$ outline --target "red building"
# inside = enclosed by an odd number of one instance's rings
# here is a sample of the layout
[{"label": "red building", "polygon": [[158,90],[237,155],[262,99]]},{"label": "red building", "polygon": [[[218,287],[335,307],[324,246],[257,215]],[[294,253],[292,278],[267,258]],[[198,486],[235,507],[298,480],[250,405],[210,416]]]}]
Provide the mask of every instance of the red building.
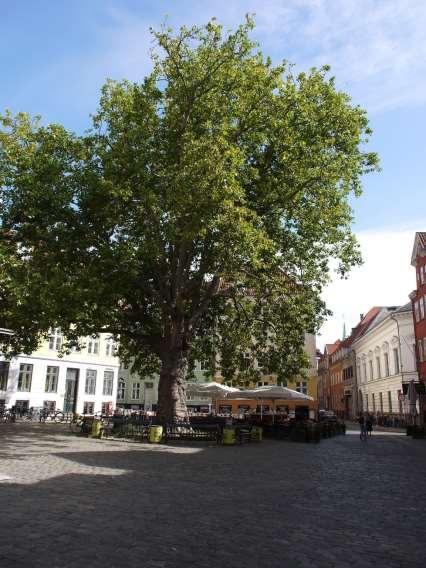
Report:
[{"label": "red building", "polygon": [[[419,381],[426,385],[426,232],[416,232],[411,261],[412,266],[416,268],[416,289],[409,295],[412,302],[414,323],[416,351],[417,367],[419,377]],[[420,392],[420,413],[423,417],[424,422],[426,423],[426,399],[425,394]]]}]

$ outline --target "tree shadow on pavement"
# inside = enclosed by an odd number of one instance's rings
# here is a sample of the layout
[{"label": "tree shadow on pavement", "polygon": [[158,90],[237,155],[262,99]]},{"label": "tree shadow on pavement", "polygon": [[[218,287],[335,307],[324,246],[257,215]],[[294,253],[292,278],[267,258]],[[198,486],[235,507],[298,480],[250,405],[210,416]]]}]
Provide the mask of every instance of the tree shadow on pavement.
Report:
[{"label": "tree shadow on pavement", "polygon": [[[82,566],[164,568],[257,567],[354,567],[385,566],[389,568],[422,566],[424,555],[421,518],[424,514],[424,500],[401,486],[414,462],[420,466],[417,450],[411,454],[409,445],[404,446],[409,466],[395,455],[395,446],[388,441],[374,453],[354,439],[338,438],[316,446],[275,442],[235,447],[216,447],[196,445],[154,446],[108,442],[81,441],[91,446],[83,451],[57,451],[54,444],[45,466],[39,459],[36,470],[26,483],[18,484],[11,481],[0,484],[1,534],[8,536],[0,548],[0,565],[4,568],[49,566],[73,567]],[[423,480],[425,460],[416,475]],[[48,475],[45,479],[36,481],[38,475]]]}]

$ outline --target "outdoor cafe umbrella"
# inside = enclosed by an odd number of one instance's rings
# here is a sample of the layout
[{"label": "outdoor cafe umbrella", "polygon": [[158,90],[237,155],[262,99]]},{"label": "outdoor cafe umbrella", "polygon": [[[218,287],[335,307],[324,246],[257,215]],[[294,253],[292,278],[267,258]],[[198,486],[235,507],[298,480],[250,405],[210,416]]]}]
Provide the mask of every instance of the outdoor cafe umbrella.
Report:
[{"label": "outdoor cafe umbrella", "polygon": [[[311,396],[305,394],[286,387],[275,385],[270,385],[247,390],[238,391],[238,398],[255,399],[260,401],[266,399],[274,401],[279,400],[314,400]],[[260,404],[261,412],[261,417],[263,413],[262,403]],[[235,393],[229,393],[228,397],[235,396]],[[273,416],[273,422],[274,420],[274,414]]]},{"label": "outdoor cafe umbrella", "polygon": [[234,393],[239,391],[239,389],[232,387],[216,382],[210,382],[208,383],[203,383],[197,384],[198,390],[205,392],[209,392],[222,394],[227,393]]},{"label": "outdoor cafe umbrella", "polygon": [[186,389],[186,394],[189,395],[198,396],[209,395],[212,400],[225,397],[228,394],[237,392],[239,389],[232,387],[213,381],[214,382],[202,383],[188,383]]}]

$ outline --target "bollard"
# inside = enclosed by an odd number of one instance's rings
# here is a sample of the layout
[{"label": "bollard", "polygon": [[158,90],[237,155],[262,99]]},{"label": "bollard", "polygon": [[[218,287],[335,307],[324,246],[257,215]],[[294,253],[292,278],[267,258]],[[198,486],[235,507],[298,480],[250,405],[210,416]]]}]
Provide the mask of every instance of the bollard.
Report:
[{"label": "bollard", "polygon": [[236,442],[236,435],[235,430],[236,429],[232,428],[227,427],[229,428],[223,428],[223,444],[226,445],[234,445]]},{"label": "bollard", "polygon": [[93,420],[92,426],[91,429],[91,437],[94,438],[101,438],[102,432],[102,422],[99,420]]},{"label": "bollard", "polygon": [[262,441],[262,436],[263,432],[262,427],[258,426],[253,426],[250,432],[250,440],[253,441],[258,441],[258,442]]},{"label": "bollard", "polygon": [[149,428],[148,439],[149,443],[161,443],[163,436],[163,426],[154,425],[150,425]]}]

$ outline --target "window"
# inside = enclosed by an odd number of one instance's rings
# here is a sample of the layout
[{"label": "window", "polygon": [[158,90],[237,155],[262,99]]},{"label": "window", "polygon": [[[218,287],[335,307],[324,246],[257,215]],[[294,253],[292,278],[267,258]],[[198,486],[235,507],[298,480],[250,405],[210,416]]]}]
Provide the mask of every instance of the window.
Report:
[{"label": "window", "polygon": [[104,402],[103,401],[101,410],[102,414],[106,415],[110,415],[112,412],[112,401],[108,401],[110,402]]},{"label": "window", "polygon": [[398,397],[399,413],[402,414],[403,412],[403,406],[402,402],[403,398],[402,399],[403,395],[401,390],[398,390]]},{"label": "window", "polygon": [[140,383],[138,382],[134,382],[132,385],[132,399],[139,399],[140,397]]},{"label": "window", "polygon": [[145,382],[145,388],[148,389],[153,389],[154,384],[152,383],[154,382]]},{"label": "window", "polygon": [[305,381],[298,381],[300,382],[296,382],[296,391],[300,393],[307,394],[308,392],[308,383]]},{"label": "window", "polygon": [[418,340],[417,346],[418,352],[418,358],[421,363],[424,359],[424,355],[423,344],[422,340]]},{"label": "window", "polygon": [[106,341],[106,356],[115,356],[115,344],[113,338],[108,338]]},{"label": "window", "polygon": [[367,413],[369,410],[369,398],[368,393],[365,394],[366,407]]},{"label": "window", "polygon": [[383,399],[382,392],[379,392],[379,398],[380,412],[383,413]]},{"label": "window", "polygon": [[8,379],[9,371],[9,362],[0,361],[0,390],[6,390],[7,388]]},{"label": "window", "polygon": [[380,357],[378,356],[376,357],[376,361],[377,377],[380,378],[381,378],[381,370]]},{"label": "window", "polygon": [[19,376],[18,381],[18,391],[31,391],[31,384],[33,368],[33,364],[20,364]]},{"label": "window", "polygon": [[56,409],[56,401],[46,400],[44,401],[43,402],[43,408],[48,412],[54,412]]},{"label": "window", "polygon": [[87,346],[87,350],[89,354],[99,354],[99,337],[97,336],[91,336],[88,340]]},{"label": "window", "polygon": [[96,391],[96,385],[97,371],[95,370],[88,369],[86,372],[85,390],[85,394],[95,395]]},{"label": "window", "polygon": [[395,374],[398,374],[400,371],[399,355],[398,348],[394,348],[393,351],[394,362]]},{"label": "window", "polygon": [[27,400],[16,400],[15,404],[16,410],[18,414],[22,414],[27,412],[29,408],[29,401]]},{"label": "window", "polygon": [[388,391],[387,396],[388,394],[388,409],[389,413],[392,413],[392,400],[391,391]]},{"label": "window", "polygon": [[58,366],[47,366],[46,378],[45,385],[45,392],[52,392],[56,393],[57,391],[58,384],[59,368]]},{"label": "window", "polygon": [[125,380],[124,382],[121,378],[118,383],[117,399],[120,400],[124,400],[125,396]]},{"label": "window", "polygon": [[113,371],[104,371],[103,390],[103,395],[111,396],[113,392],[113,383],[114,375]]},{"label": "window", "polygon": [[369,364],[370,381],[371,380],[374,378],[373,367],[373,363],[370,359]]},{"label": "window", "polygon": [[385,376],[389,376],[389,358],[388,353],[384,353],[385,372]]},{"label": "window", "polygon": [[373,412],[377,411],[376,410],[375,394],[376,393],[372,393],[372,400]]},{"label": "window", "polygon": [[418,322],[419,320],[420,314],[418,301],[414,302],[414,309],[415,321]]},{"label": "window", "polygon": [[368,381],[367,380],[367,369],[365,361],[362,366],[363,368],[363,374],[364,382]]},{"label": "window", "polygon": [[93,414],[94,412],[94,402],[86,401],[85,401],[83,405],[83,414]]},{"label": "window", "polygon": [[269,382],[267,381],[258,381],[257,383],[257,387],[268,386],[269,384]]},{"label": "window", "polygon": [[243,353],[240,360],[240,371],[245,371],[249,369],[250,367],[251,360],[250,353]]},{"label": "window", "polygon": [[420,319],[423,319],[425,315],[425,312],[424,299],[422,296],[419,301],[420,309]]},{"label": "window", "polygon": [[61,328],[52,328],[50,329],[49,342],[49,349],[52,350],[59,351],[61,347],[62,343],[62,337]]},{"label": "window", "polygon": [[199,362],[199,367],[200,371],[205,372],[210,370],[211,364],[209,360],[205,359]]},{"label": "window", "polygon": [[425,362],[426,358],[426,337],[424,337],[423,340],[423,359]]}]

